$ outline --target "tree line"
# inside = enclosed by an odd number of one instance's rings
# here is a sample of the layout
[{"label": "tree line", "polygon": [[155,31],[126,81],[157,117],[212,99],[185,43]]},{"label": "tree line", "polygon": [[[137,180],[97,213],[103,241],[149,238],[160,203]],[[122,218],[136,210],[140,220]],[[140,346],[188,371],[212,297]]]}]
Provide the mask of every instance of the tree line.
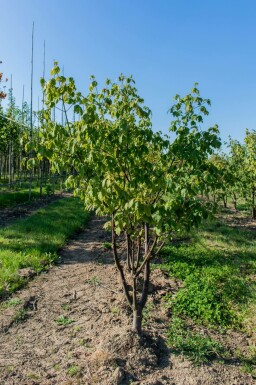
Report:
[{"label": "tree line", "polygon": [[[6,93],[5,89],[8,79],[3,80],[3,73],[0,72],[0,190],[17,190],[21,188],[27,188],[31,192],[31,186],[38,186],[40,189],[40,195],[42,195],[43,187],[48,185],[48,190],[54,191],[54,184],[56,177],[51,171],[51,166],[48,159],[43,158],[40,163],[29,168],[28,165],[35,154],[35,148],[29,152],[26,147],[32,136],[35,142],[39,140],[40,135],[40,131],[42,127],[42,111],[32,111],[27,102],[23,100],[21,107],[17,106],[12,87]],[[5,109],[1,102],[5,99],[8,99]],[[31,117],[33,125],[31,130]]]}]

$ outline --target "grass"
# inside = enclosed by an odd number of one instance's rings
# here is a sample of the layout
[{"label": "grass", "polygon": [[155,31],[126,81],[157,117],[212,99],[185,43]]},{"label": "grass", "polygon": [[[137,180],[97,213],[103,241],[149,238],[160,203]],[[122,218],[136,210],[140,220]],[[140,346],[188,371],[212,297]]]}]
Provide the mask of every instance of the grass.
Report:
[{"label": "grass", "polygon": [[163,265],[157,266],[168,272],[170,276],[182,281],[182,286],[175,295],[166,295],[166,305],[170,307],[173,316],[168,332],[168,342],[174,353],[184,355],[197,364],[207,363],[213,359],[230,359],[229,342],[226,348],[218,342],[206,335],[197,332],[199,325],[204,325],[204,330],[213,329],[225,336],[227,329],[235,329],[253,341],[241,354],[237,350],[233,353],[242,370],[255,376],[256,372],[256,351],[254,347],[256,324],[256,235],[255,230],[231,226],[225,223],[225,212],[218,220],[206,222],[200,228],[189,235],[185,234],[175,239],[162,250]]},{"label": "grass", "polygon": [[[28,189],[23,188],[16,191],[0,192],[0,209],[14,207],[15,205],[25,203],[29,201],[29,196]],[[40,198],[40,191],[39,187],[33,187],[31,191],[31,199],[36,199]],[[44,186],[43,190],[43,194],[47,193],[46,192],[46,188]]]},{"label": "grass", "polygon": [[95,287],[100,285],[100,280],[98,276],[95,275],[93,276],[85,282],[88,283],[91,285],[95,286]]},{"label": "grass", "polygon": [[75,322],[73,319],[71,319],[64,315],[62,315],[58,317],[55,321],[58,325],[62,326],[66,326],[71,324]]},{"label": "grass", "polygon": [[75,377],[79,375],[81,372],[81,368],[79,366],[74,365],[70,366],[67,370],[67,375],[72,376],[70,377]]},{"label": "grass", "polygon": [[19,269],[29,267],[38,272],[44,270],[57,259],[57,251],[75,231],[81,229],[89,218],[90,214],[84,211],[82,202],[74,198],[65,198],[47,206],[37,211],[28,218],[18,220],[13,224],[0,230],[0,297],[5,292],[12,292],[23,286],[26,280],[19,275]]},{"label": "grass", "polygon": [[18,305],[22,303],[21,299],[17,298],[13,298],[8,301],[4,302],[0,304],[0,309],[12,308],[17,306]]},{"label": "grass", "polygon": [[171,347],[174,354],[182,354],[192,360],[196,364],[201,364],[206,363],[214,359],[222,358],[222,354],[226,354],[224,347],[218,342],[212,339],[208,336],[204,336],[201,334],[192,330],[188,326],[185,321],[178,317],[173,317],[172,322],[170,326],[168,331],[167,338],[168,343]]},{"label": "grass", "polygon": [[25,310],[24,309],[20,309],[18,310],[17,310],[13,317],[13,322],[17,324],[18,323],[22,322],[27,319],[27,314]]},{"label": "grass", "polygon": [[190,242],[185,243],[176,241],[165,248],[162,254],[166,263],[160,267],[169,272],[170,276],[175,277],[183,281],[183,288],[179,290],[175,296],[170,296],[166,299],[176,316],[186,316],[197,322],[212,326],[217,326],[233,328],[243,328],[249,315],[247,309],[256,305],[255,281],[256,267],[256,234],[252,231],[230,227],[220,222],[206,223],[191,236]]},{"label": "grass", "polygon": [[112,249],[112,244],[108,242],[104,242],[103,245],[105,249],[110,250]]}]

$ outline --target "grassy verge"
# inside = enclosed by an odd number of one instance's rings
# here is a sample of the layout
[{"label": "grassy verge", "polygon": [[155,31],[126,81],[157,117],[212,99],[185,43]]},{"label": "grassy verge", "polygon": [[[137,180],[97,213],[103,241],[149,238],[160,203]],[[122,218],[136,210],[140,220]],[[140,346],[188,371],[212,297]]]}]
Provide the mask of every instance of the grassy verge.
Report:
[{"label": "grassy verge", "polygon": [[29,267],[39,273],[56,260],[57,256],[56,252],[74,232],[83,227],[91,215],[84,211],[82,203],[78,199],[72,198],[65,198],[49,205],[45,208],[40,209],[31,216],[25,219],[18,220],[14,224],[0,230],[0,297],[5,292],[12,292],[22,286],[26,280],[19,275],[19,269]]},{"label": "grassy verge", "polygon": [[246,316],[245,311],[248,306],[256,302],[255,289],[256,259],[256,231],[243,230],[225,225],[219,222],[206,224],[197,232],[193,234],[188,243],[178,242],[166,247],[163,251],[165,262],[162,268],[168,271],[170,275],[183,281],[184,287],[175,295],[168,299],[175,315],[184,315],[208,325],[219,325],[223,327],[241,327]]},{"label": "grassy verge", "polygon": [[[25,189],[21,189],[17,191],[10,191],[0,192],[0,209],[12,207],[18,204],[20,204],[28,202],[29,198],[29,193],[27,188]],[[31,191],[31,199],[36,199],[40,198],[40,194],[39,187],[33,187]],[[43,188],[43,189],[43,194],[47,193],[45,188]]]},{"label": "grassy verge", "polygon": [[[169,273],[171,277],[175,277],[183,282],[182,288],[174,295],[166,296],[166,303],[171,309],[173,316],[173,323],[170,327],[169,334],[169,342],[173,349],[189,356],[195,361],[202,362],[209,356],[208,351],[216,351],[217,356],[221,349],[215,342],[198,335],[192,335],[193,330],[199,325],[224,333],[228,329],[238,330],[242,333],[245,332],[247,336],[254,335],[256,328],[256,237],[256,231],[251,229],[231,227],[220,220],[204,224],[201,228],[190,235],[173,241],[163,250],[162,255],[164,262],[160,267]],[[186,321],[196,327],[188,330],[186,325]],[[199,340],[195,346],[194,341]]]}]

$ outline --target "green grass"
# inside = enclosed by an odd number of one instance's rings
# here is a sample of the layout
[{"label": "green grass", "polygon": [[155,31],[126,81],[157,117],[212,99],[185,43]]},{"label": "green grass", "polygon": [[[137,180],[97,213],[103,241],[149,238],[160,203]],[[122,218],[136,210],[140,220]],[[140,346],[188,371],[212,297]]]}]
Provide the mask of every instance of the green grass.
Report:
[{"label": "green grass", "polygon": [[79,375],[81,372],[81,368],[79,366],[74,365],[70,366],[67,370],[67,375],[72,376],[70,377],[75,377]]},{"label": "green grass", "polygon": [[206,363],[214,359],[222,358],[223,354],[227,354],[224,347],[218,342],[212,339],[208,336],[204,336],[201,334],[192,330],[186,323],[185,321],[178,317],[173,317],[172,322],[169,328],[167,335],[167,340],[168,344],[172,349],[173,354],[182,354],[187,357],[191,360],[196,364],[201,364]]},{"label": "green grass", "polygon": [[[29,201],[29,195],[28,188],[23,188],[16,191],[0,192],[0,209],[12,207],[18,204],[20,204],[25,203]],[[41,196],[40,195],[39,187],[33,187],[31,191],[31,199],[37,199]],[[43,194],[47,193],[45,188],[43,188],[43,189]]]},{"label": "green grass", "polygon": [[5,291],[12,292],[21,287],[27,281],[18,275],[18,270],[24,268],[29,267],[38,272],[42,271],[55,261],[57,257],[57,251],[73,233],[83,227],[90,214],[84,211],[82,202],[74,198],[65,198],[37,211],[28,218],[18,220],[13,224],[0,230],[0,297]]},{"label": "green grass", "polygon": [[64,315],[62,315],[58,317],[55,321],[58,325],[62,326],[66,326],[71,324],[76,321],[72,320],[74,319],[71,319]]},{"label": "green grass", "polygon": [[166,247],[163,252],[165,263],[160,267],[169,272],[170,276],[175,277],[183,281],[183,287],[173,296],[167,297],[167,301],[175,316],[185,316],[197,322],[212,326],[218,326],[232,328],[243,328],[250,315],[248,309],[255,308],[256,302],[255,278],[256,270],[256,236],[255,231],[237,229],[226,225],[220,222],[212,222],[205,225],[191,236],[190,243],[175,242]]},{"label": "green grass", "polygon": [[18,305],[20,305],[22,301],[20,300],[22,299],[17,298],[13,298],[9,300],[0,304],[0,309],[3,309],[15,307]]}]

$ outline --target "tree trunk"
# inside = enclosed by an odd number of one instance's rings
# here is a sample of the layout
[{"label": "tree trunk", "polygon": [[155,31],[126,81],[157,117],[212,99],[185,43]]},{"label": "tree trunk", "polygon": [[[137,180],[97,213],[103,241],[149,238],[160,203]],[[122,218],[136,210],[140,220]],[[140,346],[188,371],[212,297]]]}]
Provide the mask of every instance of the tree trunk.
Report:
[{"label": "tree trunk", "polygon": [[237,198],[235,193],[233,193],[233,198],[234,198],[233,202],[234,206],[234,208],[237,212]]},{"label": "tree trunk", "polygon": [[142,310],[139,305],[138,308],[135,310],[133,310],[133,318],[132,331],[133,329],[136,333],[141,334],[142,332]]},{"label": "tree trunk", "polygon": [[252,188],[252,219],[255,220],[256,218],[256,214],[255,199],[255,187],[253,183]]},{"label": "tree trunk", "polygon": [[223,196],[223,200],[224,208],[227,208],[227,198],[224,194]]}]

